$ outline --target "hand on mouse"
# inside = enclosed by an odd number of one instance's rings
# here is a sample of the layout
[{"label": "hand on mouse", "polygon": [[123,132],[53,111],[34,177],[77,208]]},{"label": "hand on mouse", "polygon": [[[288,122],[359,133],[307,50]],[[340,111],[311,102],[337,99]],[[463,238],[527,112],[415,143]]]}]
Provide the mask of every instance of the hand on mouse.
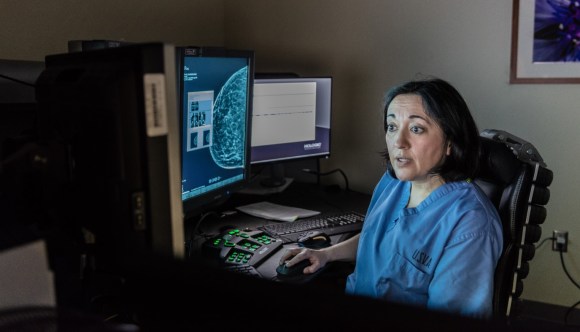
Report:
[{"label": "hand on mouse", "polygon": [[303,272],[305,274],[311,274],[315,272],[326,265],[328,258],[324,250],[319,250],[300,248],[293,248],[287,250],[283,255],[280,260],[280,264],[284,263],[289,267],[294,265],[303,260],[310,260],[310,265],[305,268]]}]

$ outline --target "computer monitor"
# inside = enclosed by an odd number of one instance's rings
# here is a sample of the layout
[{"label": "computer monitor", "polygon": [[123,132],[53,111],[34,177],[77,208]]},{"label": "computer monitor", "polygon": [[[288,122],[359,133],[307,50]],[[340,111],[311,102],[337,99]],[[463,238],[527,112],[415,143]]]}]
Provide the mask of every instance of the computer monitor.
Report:
[{"label": "computer monitor", "polygon": [[[270,163],[275,167],[286,161],[308,158],[325,158],[330,156],[332,81],[332,77],[290,77],[256,78],[254,84],[254,92],[252,121],[251,164]],[[273,176],[262,184],[269,186],[275,186],[283,183],[283,174],[272,172]]]},{"label": "computer monitor", "polygon": [[36,183],[31,176],[19,176],[16,174],[24,174],[32,168],[26,169],[25,165],[31,165],[26,163],[27,155],[21,152],[34,140],[36,117],[35,81],[44,69],[44,62],[37,61],[5,60],[0,60],[0,212],[0,250],[16,246],[30,241],[30,225],[38,222],[37,210],[32,205],[40,200],[30,199],[40,193],[31,189],[28,185]]},{"label": "computer monitor", "polygon": [[35,90],[34,85],[39,75],[44,69],[44,62],[38,61],[10,60],[0,60],[0,159],[3,155],[3,151],[2,144],[5,143],[5,139],[18,139],[26,131],[30,132],[36,113],[36,107]]},{"label": "computer monitor", "polygon": [[231,50],[220,48],[184,47],[178,49],[178,82],[180,97],[181,149],[182,171],[181,190],[185,219],[193,217],[224,202],[230,195],[243,187],[248,181],[250,173],[250,161],[249,157],[251,112],[254,71],[254,52],[246,50]]},{"label": "computer monitor", "polygon": [[179,146],[175,68],[175,46],[159,43],[148,43],[91,51],[46,56],[46,68],[36,82],[40,144],[46,146],[62,146],[63,155],[49,154],[47,172],[61,164],[56,172],[65,174],[63,183],[59,185],[59,205],[47,207],[48,212],[71,233],[78,232],[88,248],[86,253],[94,253],[92,260],[98,269],[120,268],[124,261],[136,255],[153,255],[180,259],[184,254],[184,235],[179,183],[180,179]]}]

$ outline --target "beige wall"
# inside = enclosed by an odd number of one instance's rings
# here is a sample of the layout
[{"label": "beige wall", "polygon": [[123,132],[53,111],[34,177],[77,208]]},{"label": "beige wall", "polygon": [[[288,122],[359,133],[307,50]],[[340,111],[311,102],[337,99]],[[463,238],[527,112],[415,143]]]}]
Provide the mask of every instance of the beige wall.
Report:
[{"label": "beige wall", "polygon": [[[440,0],[436,1],[416,0],[225,0],[225,46],[255,49],[258,71],[293,71],[303,75],[332,75],[335,80],[332,148],[333,156],[323,165],[328,169],[338,167],[345,171],[354,189],[370,192],[383,170],[377,153],[384,148],[381,124],[381,104],[384,91],[393,84],[426,74],[439,76],[448,80],[461,91],[471,107],[480,129],[491,128],[506,130],[533,143],[555,174],[548,211],[548,218],[543,227],[544,236],[550,236],[554,229],[568,230],[570,234],[569,252],[564,257],[569,271],[580,280],[580,259],[577,239],[580,235],[580,207],[578,195],[580,180],[576,170],[580,168],[580,131],[576,129],[580,120],[580,111],[577,100],[578,85],[509,85],[512,0]],[[557,253],[545,245],[538,250],[532,263],[530,275],[525,281],[523,298],[568,306],[579,300],[578,291],[565,276]]]},{"label": "beige wall", "polygon": [[224,40],[223,31],[223,0],[168,0],[164,1],[150,0],[85,0],[81,1],[67,0],[44,1],[40,0],[1,0],[0,5],[0,59],[37,60],[42,61],[45,55],[67,52],[67,41],[78,39],[84,40],[97,39],[121,40],[133,42],[159,41],[181,45],[199,44],[204,45],[222,45]]}]

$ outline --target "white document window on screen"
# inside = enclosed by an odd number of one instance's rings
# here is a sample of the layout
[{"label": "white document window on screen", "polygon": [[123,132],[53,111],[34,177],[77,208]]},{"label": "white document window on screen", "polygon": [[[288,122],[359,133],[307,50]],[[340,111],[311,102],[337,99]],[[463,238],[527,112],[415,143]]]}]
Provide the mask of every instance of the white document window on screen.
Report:
[{"label": "white document window on screen", "polygon": [[316,82],[300,82],[298,83],[260,84],[255,84],[254,89],[252,127],[252,146],[258,146],[315,140],[316,128]]}]

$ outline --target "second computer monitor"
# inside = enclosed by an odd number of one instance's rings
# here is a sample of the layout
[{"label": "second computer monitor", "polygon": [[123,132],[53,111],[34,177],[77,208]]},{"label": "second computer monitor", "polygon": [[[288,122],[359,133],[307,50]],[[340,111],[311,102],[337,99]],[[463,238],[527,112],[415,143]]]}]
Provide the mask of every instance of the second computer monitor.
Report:
[{"label": "second computer monitor", "polygon": [[232,50],[216,48],[186,47],[178,49],[178,83],[180,95],[182,172],[181,193],[185,217],[192,217],[220,203],[246,184],[249,178],[249,149],[250,115],[254,74],[254,52],[247,50]]},{"label": "second computer monitor", "polygon": [[251,144],[251,164],[279,162],[296,159],[329,157],[330,151],[332,77],[288,77],[286,78],[256,78],[254,82],[254,89]]}]

